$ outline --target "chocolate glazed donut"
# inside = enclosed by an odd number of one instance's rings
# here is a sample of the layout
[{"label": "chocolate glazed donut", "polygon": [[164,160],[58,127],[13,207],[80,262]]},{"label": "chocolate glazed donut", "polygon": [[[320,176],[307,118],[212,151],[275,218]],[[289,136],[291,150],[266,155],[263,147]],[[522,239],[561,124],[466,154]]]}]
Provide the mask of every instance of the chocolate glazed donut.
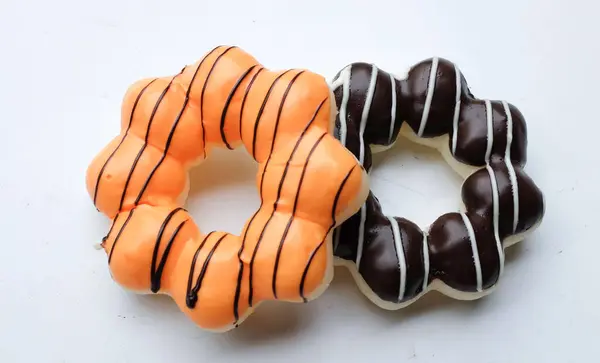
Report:
[{"label": "chocolate glazed donut", "polygon": [[467,300],[479,298],[491,292],[501,277],[504,265],[504,248],[521,240],[541,223],[545,210],[543,193],[523,170],[526,163],[526,125],[522,114],[516,107],[504,101],[481,100],[474,97],[459,69],[450,61],[436,57],[415,64],[403,79],[379,69],[373,64],[359,62],[348,65],[335,76],[331,84],[339,111],[336,119],[335,136],[352,152],[369,172],[372,166],[372,153],[392,147],[400,133],[415,142],[437,148],[448,162],[465,180],[461,189],[464,210],[441,215],[424,231],[408,219],[384,215],[377,197],[371,193],[359,211],[334,231],[334,253],[339,263],[351,270],[362,292],[374,303],[385,309],[398,309],[411,303],[430,290],[437,290],[453,298]]}]

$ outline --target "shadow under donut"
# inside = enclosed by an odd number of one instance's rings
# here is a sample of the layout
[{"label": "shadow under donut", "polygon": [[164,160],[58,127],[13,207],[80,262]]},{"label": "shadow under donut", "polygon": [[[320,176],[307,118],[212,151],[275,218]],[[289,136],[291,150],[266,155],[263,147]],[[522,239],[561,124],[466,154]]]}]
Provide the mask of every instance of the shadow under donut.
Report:
[{"label": "shadow under donut", "polygon": [[258,309],[245,321],[244,325],[228,332],[224,335],[215,337],[218,339],[225,339],[236,345],[240,345],[255,346],[256,344],[275,343],[279,341],[288,342],[290,338],[300,334],[302,330],[306,328],[316,316],[316,312],[311,310],[311,308],[305,304],[283,304],[271,301],[267,301],[260,304],[265,308]]},{"label": "shadow under donut", "polygon": [[449,312],[453,315],[464,316],[472,315],[475,310],[485,308],[489,298],[493,298],[493,296],[486,296],[476,300],[466,301],[456,300],[446,296],[435,290],[425,295],[410,305],[398,310],[390,310],[382,309],[370,301],[367,297],[362,294],[355,281],[348,269],[342,266],[336,266],[336,278],[330,289],[332,293],[336,294],[347,295],[354,302],[352,310],[358,314],[368,314],[372,318],[391,325],[399,324],[431,314],[438,314],[441,312]]},{"label": "shadow under donut", "polygon": [[137,305],[140,306],[140,311],[143,315],[144,310],[151,310],[151,314],[147,314],[153,316],[168,315],[169,318],[176,315],[178,316],[182,314],[177,306],[172,300],[169,296],[162,294],[129,294],[128,297],[134,299]]},{"label": "shadow under donut", "polygon": [[[486,305],[494,299],[496,295],[493,294],[487,295],[479,299],[466,301],[453,299],[437,291],[433,290],[423,296],[409,305],[401,309],[395,310],[390,310],[382,309],[370,301],[360,290],[357,286],[356,282],[347,268],[343,266],[336,266],[335,271],[335,277],[329,289],[328,293],[348,297],[348,299],[343,299],[340,301],[347,301],[351,300],[355,306],[351,308],[357,312],[366,312],[375,318],[392,324],[396,324],[430,314],[434,314],[445,311],[454,314],[463,315],[467,316],[480,309],[484,309]],[[527,254],[528,249],[525,244],[519,243],[506,250],[506,265],[514,263],[524,263],[522,255]]]},{"label": "shadow under donut", "polygon": [[[506,249],[505,256],[506,257],[505,262],[506,264],[519,263],[523,263],[524,255],[528,254],[529,248],[526,244],[522,243],[517,243],[512,246],[508,249]],[[526,238],[521,242],[526,242],[528,238]]]}]

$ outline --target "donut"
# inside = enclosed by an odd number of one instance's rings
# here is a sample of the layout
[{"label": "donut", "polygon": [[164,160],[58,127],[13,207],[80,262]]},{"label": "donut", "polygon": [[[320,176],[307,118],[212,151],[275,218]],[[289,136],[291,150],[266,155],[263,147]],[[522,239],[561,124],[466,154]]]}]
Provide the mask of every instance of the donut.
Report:
[{"label": "donut", "polygon": [[[304,302],[314,299],[325,290],[333,275],[332,230],[357,211],[368,195],[368,175],[356,158],[333,137],[336,108],[332,93],[325,78],[307,70],[295,69],[272,71],[265,68],[252,56],[237,46],[217,46],[198,61],[174,75],[139,80],[128,87],[122,103],[120,134],[112,139],[93,159],[87,169],[86,182],[88,193],[97,209],[112,220],[112,225],[100,244],[107,256],[110,274],[117,284],[136,293],[169,295],[185,315],[199,327],[210,331],[223,332],[240,325],[260,302],[268,300]],[[261,206],[246,222],[239,236],[223,231],[201,232],[184,206],[188,190],[190,168],[206,159],[215,147],[232,149],[242,146],[259,165],[256,180]]]},{"label": "donut", "polygon": [[372,153],[383,151],[393,146],[401,134],[411,141],[437,149],[446,161],[464,180],[461,187],[462,207],[457,211],[443,214],[429,226],[423,229],[406,218],[385,215],[377,197],[371,192],[359,211],[334,230],[334,252],[336,264],[348,267],[362,293],[383,309],[395,310],[411,304],[429,291],[436,290],[452,298],[463,300],[474,300],[491,293],[498,284],[504,269],[504,249],[522,240],[539,226],[545,213],[544,196],[539,188],[523,169],[526,163],[527,132],[523,115],[515,106],[505,101],[478,99],[471,92],[463,75],[454,63],[437,56],[420,62],[410,68],[405,77],[399,77],[380,69],[374,64],[363,62],[351,63],[338,72],[330,83],[339,109],[334,134],[358,159],[369,173],[372,167]]}]

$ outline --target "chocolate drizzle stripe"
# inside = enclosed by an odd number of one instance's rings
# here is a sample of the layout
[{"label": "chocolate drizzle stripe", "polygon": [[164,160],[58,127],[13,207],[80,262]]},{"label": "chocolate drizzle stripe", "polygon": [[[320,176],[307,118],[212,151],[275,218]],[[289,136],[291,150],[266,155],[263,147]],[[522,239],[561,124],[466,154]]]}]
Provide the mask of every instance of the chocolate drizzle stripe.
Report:
[{"label": "chocolate drizzle stripe", "polygon": [[487,125],[487,144],[485,156],[485,162],[488,163],[490,159],[493,144],[494,140],[493,133],[493,119],[492,108],[490,100],[485,100],[485,105]]},{"label": "chocolate drizzle stripe", "polygon": [[405,253],[401,236],[400,229],[398,223],[396,219],[392,217],[387,217],[391,224],[393,235],[394,244],[397,257],[400,276],[400,283],[399,287],[398,302],[403,301],[405,293],[406,287],[406,275],[407,271]]},{"label": "chocolate drizzle stripe", "polygon": [[[239,269],[236,288],[233,305],[235,325],[239,319],[239,301],[241,293],[241,288],[243,276],[244,266],[241,256],[243,252],[245,245],[247,234],[252,225],[255,218],[260,210],[259,207],[251,217],[245,230],[241,245],[238,251]],[[261,208],[262,206],[262,200],[261,202]],[[250,283],[251,286],[251,280]]]},{"label": "chocolate drizzle stripe", "polygon": [[507,121],[507,138],[505,156],[505,163],[507,167],[510,181],[512,189],[513,205],[514,210],[513,215],[513,227],[512,232],[514,233],[517,228],[519,217],[519,207],[518,188],[518,184],[516,174],[513,166],[511,160],[511,149],[513,137],[513,124],[512,115],[509,107],[506,101],[502,102]]},{"label": "chocolate drizzle stripe", "polygon": [[148,144],[149,135],[154,118],[156,113],[166,94],[170,88],[174,80],[180,74],[173,76],[167,85],[163,90],[160,95],[152,111],[147,127],[143,146],[140,149],[134,161],[130,170],[124,186],[119,205],[119,210],[122,210],[124,201],[130,181],[138,163],[140,159]]},{"label": "chocolate drizzle stripe", "polygon": [[[280,246],[278,250],[278,256],[276,260],[276,265],[278,262],[280,253],[283,244],[295,215],[299,197],[307,166],[307,162],[305,161],[301,174],[292,210],[292,214],[280,241]],[[325,98],[318,106],[312,118],[308,121],[298,139],[294,149],[297,147],[305,136],[309,128],[316,118],[323,105],[324,105],[328,98]],[[236,297],[234,307],[235,312],[237,313],[237,306],[239,299],[239,287],[241,283],[241,279],[243,268],[241,264],[240,273],[238,277],[238,287],[236,290]],[[242,245],[242,249],[245,242],[247,232],[254,218],[258,212],[258,210],[251,219],[244,235],[244,239]],[[250,279],[250,287],[252,286],[252,282]],[[239,255],[241,257],[241,249]],[[290,155],[290,161],[292,156]],[[262,207],[262,200],[261,205]]]},{"label": "chocolate drizzle stripe", "polygon": [[309,259],[304,269],[302,276],[300,286],[299,284],[300,295],[304,303],[308,301],[304,294],[304,287],[306,278],[310,267],[314,258],[324,243],[330,230],[328,230],[324,238],[318,245],[311,253],[309,257]]},{"label": "chocolate drizzle stripe", "polygon": [[425,103],[423,110],[419,128],[417,136],[421,137],[427,125],[429,113],[432,101],[436,82],[439,59],[435,57],[432,62],[428,85],[427,89],[427,93]]},{"label": "chocolate drizzle stripe", "polygon": [[[255,160],[256,158],[255,151],[256,145],[257,133],[261,118],[269,98],[275,86],[280,79],[286,74],[291,71],[286,69],[286,71],[278,75],[273,82],[269,88],[264,98],[260,108],[257,115],[256,120],[254,124],[254,129],[252,143],[252,155]],[[262,186],[261,189],[262,192]]]},{"label": "chocolate drizzle stripe", "polygon": [[393,140],[393,136],[394,132],[396,115],[396,105],[397,101],[396,88],[396,82],[392,74],[389,75],[392,95],[391,112],[391,118],[390,127],[389,131],[388,144],[391,144]]},{"label": "chocolate drizzle stripe", "polygon": [[299,287],[300,295],[304,302],[308,302],[304,294],[304,287],[306,278],[308,274],[309,269],[315,256],[318,251],[324,244],[329,234],[336,224],[336,211],[339,200],[344,187],[350,176],[355,169],[356,165],[349,170],[344,178],[341,183],[337,191],[332,204],[332,222],[323,239],[316,248],[312,251],[307,263],[304,269]]},{"label": "chocolate drizzle stripe", "polygon": [[[234,314],[236,325],[239,318],[239,302],[241,291],[241,286],[243,275],[244,266],[241,258],[245,245],[248,231],[252,226],[255,218],[263,206],[262,191],[262,187],[267,166],[270,161],[270,154],[262,171],[260,186],[261,199],[259,208],[256,211],[251,218],[245,230],[241,245],[238,251],[238,258],[240,261],[236,290],[234,298]],[[247,96],[252,84],[257,76],[263,69],[262,67],[253,77],[250,81],[243,99],[240,114],[240,129],[244,105]],[[249,282],[249,303],[251,303],[252,297],[252,280],[250,277]],[[301,134],[300,139],[304,136],[308,127],[314,120],[316,113],[309,122]],[[319,106],[318,111],[325,101],[323,101]],[[241,136],[241,128],[240,130],[240,138]]]},{"label": "chocolate drizzle stripe", "polygon": [[203,152],[205,158],[206,156],[206,139],[204,123],[203,109],[204,103],[204,97],[206,88],[212,74],[217,64],[223,56],[231,50],[238,47],[234,46],[230,46],[225,50],[216,58],[209,71],[205,79],[201,93],[200,102],[200,120],[202,131],[202,138]]},{"label": "chocolate drizzle stripe", "polygon": [[181,108],[172,126],[167,139],[163,152],[159,161],[152,170],[148,176],[135,201],[134,205],[138,205],[143,195],[155,173],[165,160],[171,145],[172,139],[178,126],[182,116],[186,109],[187,105],[189,101],[189,96],[198,72],[202,64],[208,55],[199,63],[190,82],[190,84],[186,92],[185,98]]},{"label": "chocolate drizzle stripe", "polygon": [[361,262],[364,245],[365,221],[366,223],[366,204],[363,204],[360,210],[360,220],[358,238],[358,243],[356,260],[355,262],[357,270],[361,269],[360,268],[360,262]]},{"label": "chocolate drizzle stripe", "polygon": [[145,85],[137,96],[134,102],[130,116],[127,128],[117,147],[113,150],[103,165],[98,175],[94,192],[93,199],[93,204],[96,206],[97,195],[98,193],[100,182],[106,167],[113,157],[117,151],[121,146],[128,134],[132,123],[133,117],[139,101],[141,97],[146,90],[152,83],[156,81],[156,78],[150,81],[147,85]]},{"label": "chocolate drizzle stripe", "polygon": [[123,231],[126,227],[134,213],[134,209],[131,209],[129,212],[127,217],[120,229],[111,247],[111,249],[108,258],[108,264],[110,265],[112,258],[113,253],[116,246]]},{"label": "chocolate drizzle stripe", "polygon": [[241,84],[251,71],[255,69],[259,65],[253,65],[246,71],[240,77],[236,82],[230,92],[223,107],[220,124],[220,131],[221,137],[223,142],[229,150],[233,150],[231,146],[228,142],[226,138],[225,132],[224,130],[227,112],[231,101],[234,95]]},{"label": "chocolate drizzle stripe", "polygon": [[476,287],[478,292],[482,292],[482,275],[481,264],[478,249],[475,233],[472,224],[468,218],[465,214],[461,212],[460,214],[468,234],[469,241],[471,246],[473,257],[474,266],[476,274]]},{"label": "chocolate drizzle stripe", "polygon": [[119,214],[117,214],[113,220],[113,221],[109,230],[107,234],[107,235],[102,238],[102,244],[109,238],[119,217]]},{"label": "chocolate drizzle stripe", "polygon": [[172,218],[178,211],[183,210],[183,208],[175,208],[169,213],[163,222],[158,232],[153,252],[150,271],[151,291],[154,293],[158,292],[160,289],[162,270],[161,266],[164,266],[164,261],[166,261],[166,254],[168,257],[168,252],[170,249],[170,244],[168,244],[162,257],[157,270],[156,266],[160,244],[163,235],[166,227]]},{"label": "chocolate drizzle stripe", "polygon": [[203,64],[208,58],[211,55],[218,49],[222,46],[218,46],[214,48],[208,53],[207,53],[199,63],[194,73],[190,82],[190,85],[186,93],[186,98],[189,98],[191,91],[192,86],[200,69]]},{"label": "chocolate drizzle stripe", "polygon": [[[236,325],[239,318],[239,300],[241,292],[241,288],[244,266],[241,260],[241,255],[244,250],[248,231],[251,227],[258,212],[262,207],[263,204],[262,193],[264,178],[274,144],[275,137],[280,114],[283,106],[281,106],[277,117],[276,126],[273,137],[271,150],[264,167],[261,176],[260,188],[261,198],[260,206],[250,219],[247,226],[242,239],[242,243],[238,252],[238,257],[240,260],[239,270],[235,295],[234,300],[234,314]],[[254,81],[263,68],[260,68],[258,72],[254,74],[247,87],[242,102],[240,114],[240,138],[242,138],[242,123],[244,106],[248,94]],[[252,279],[250,276],[249,283],[249,302],[251,307],[253,286],[252,285]],[[288,91],[291,86],[299,74],[297,74],[288,86]],[[282,104],[287,96],[287,91],[282,100]],[[251,264],[253,264],[253,258],[252,256]],[[252,267],[249,272],[252,274]],[[256,254],[253,251],[253,256]]]},{"label": "chocolate drizzle stripe", "polygon": [[[295,214],[300,194],[300,190],[304,179],[308,163],[306,162],[304,163],[301,174],[296,195],[294,201],[292,214]],[[313,148],[317,148],[316,147],[321,141],[325,134],[323,134],[317,140],[313,146]],[[309,152],[309,155],[313,153]]]},{"label": "chocolate drizzle stripe", "polygon": [[497,183],[496,176],[489,164],[485,166],[489,174],[491,186],[492,194],[492,214],[493,212],[492,220],[494,232],[494,236],[498,253],[499,263],[499,270],[498,279],[502,275],[504,266],[504,254],[503,249],[499,235],[499,191]]},{"label": "chocolate drizzle stripe", "polygon": [[461,87],[461,74],[456,64],[454,66],[455,73],[456,89],[455,104],[453,118],[453,123],[452,146],[452,155],[455,155],[456,151],[457,140],[458,134],[458,125],[460,113],[462,92]]},{"label": "chocolate drizzle stripe", "polygon": [[[281,195],[281,191],[286,178],[288,168],[285,168],[281,178],[272,212],[263,227],[259,235],[259,237],[253,251],[249,266],[250,269],[249,274],[250,286],[249,305],[252,306],[253,295],[252,290],[253,273],[254,261],[266,230],[275,213]],[[271,146],[261,178],[260,187],[261,198],[262,200],[264,176],[271,159],[272,152],[274,148],[277,131],[281,113],[283,106],[291,88],[295,81],[304,72],[299,72],[289,83],[283,95],[278,112],[273,133]],[[264,106],[271,90],[273,86],[282,75],[288,72],[286,71],[277,78],[272,84],[263,103]],[[262,107],[260,112],[262,114]],[[256,127],[255,129],[255,136],[256,134]]]},{"label": "chocolate drizzle stripe", "polygon": [[206,235],[198,247],[193,257],[188,278],[186,293],[186,306],[191,309],[194,308],[197,301],[197,295],[192,294],[192,287],[193,277],[197,260],[199,253],[207,241],[214,233],[214,231],[212,231]]},{"label": "chocolate drizzle stripe", "polygon": [[227,236],[227,234],[225,234],[219,238],[207,256],[202,267],[194,287],[187,295],[186,299],[186,303],[189,308],[194,308],[197,302],[198,298],[198,294],[201,288],[203,280],[209,267],[210,261],[216,250],[220,244]]},{"label": "chocolate drizzle stripe", "polygon": [[[162,164],[166,158],[169,149],[175,132],[180,120],[180,118],[185,108],[182,108],[170,130],[165,146],[160,159],[157,164],[153,167],[136,198],[134,205],[136,206],[138,205],[150,182],[153,177],[158,169]],[[187,104],[187,98],[186,101]]]},{"label": "chocolate drizzle stripe", "polygon": [[204,62],[208,59],[208,57],[214,53],[217,49],[221,48],[221,46],[216,46],[218,47],[213,48],[210,52],[206,54],[202,60],[199,63],[195,70],[191,80],[190,82],[190,86],[188,88],[186,92],[186,99],[189,99],[192,87],[199,71]]},{"label": "chocolate drizzle stripe", "polygon": [[[326,97],[318,106],[310,121],[306,124],[297,142],[297,146],[305,136],[309,128],[313,123],[323,106],[327,100]],[[298,185],[297,191],[295,197],[292,210],[292,215],[295,214],[298,202],[302,184],[308,163],[308,159],[304,164],[303,167]],[[316,144],[320,143],[320,138],[314,143]]]},{"label": "chocolate drizzle stripe", "polygon": [[[281,116],[285,102],[292,87],[296,81],[296,80],[306,71],[302,70],[296,74],[289,82],[287,87],[282,97],[282,101],[280,103],[277,114],[273,133],[271,142],[271,146],[269,151],[268,158],[270,158],[274,149],[277,133],[278,135],[278,130]],[[281,191],[281,187],[282,183],[281,182],[278,192],[277,197],[278,201],[280,196]],[[287,168],[284,172],[284,176],[287,172]]]},{"label": "chocolate drizzle stripe", "polygon": [[[289,93],[293,85],[300,75],[301,75],[305,72],[301,71],[295,75],[289,83],[283,95],[279,106],[274,128],[273,133],[271,139],[271,144],[265,167],[266,172],[266,167],[269,163],[274,149],[278,129],[280,121],[280,117],[286,100]],[[278,189],[276,200],[274,204],[275,209],[278,204],[284,179],[287,173],[287,167],[284,171],[283,176]],[[263,191],[264,172],[261,178],[260,189],[261,195]]]},{"label": "chocolate drizzle stripe", "polygon": [[156,288],[159,292],[163,271],[165,266],[172,246],[177,236],[184,226],[190,219],[186,219],[178,225],[167,243],[167,247],[166,247],[162,257],[161,256],[161,261],[155,274],[155,278],[157,282]]},{"label": "chocolate drizzle stripe", "polygon": [[272,284],[272,290],[275,298],[277,298],[276,287],[276,281],[279,263],[284,243],[287,237],[289,230],[294,219],[296,210],[298,197],[300,193],[300,189],[303,181],[307,166],[315,150],[325,136],[326,136],[326,132],[325,134],[321,135],[310,150],[303,167],[300,180],[299,182],[295,200],[294,202],[292,214],[288,220],[278,247],[273,273]]},{"label": "chocolate drizzle stripe", "polygon": [[240,111],[240,118],[239,122],[240,132],[240,138],[243,142],[242,124],[243,120],[243,115],[245,107],[246,100],[252,86],[258,76],[258,75],[265,69],[261,67],[253,76],[249,82],[249,83],[246,88],[243,99],[242,100]]}]

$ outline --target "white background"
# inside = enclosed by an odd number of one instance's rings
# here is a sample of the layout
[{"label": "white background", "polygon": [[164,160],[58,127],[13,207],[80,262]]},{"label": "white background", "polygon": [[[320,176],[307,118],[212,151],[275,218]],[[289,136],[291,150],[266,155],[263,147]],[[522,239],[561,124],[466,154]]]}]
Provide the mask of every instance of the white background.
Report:
[{"label": "white background", "polygon": [[[294,1],[150,1],[2,0],[0,12],[0,362],[364,362],[445,362],[517,363],[594,362],[600,354],[599,227],[600,184],[598,143],[600,71],[598,6],[592,1],[359,1],[302,0]],[[308,304],[265,304],[237,330],[217,335],[199,330],[182,315],[169,297],[137,296],[124,291],[109,278],[105,254],[91,247],[105,235],[110,222],[94,209],[85,189],[85,171],[92,158],[118,131],[121,98],[128,84],[142,77],[173,74],[218,44],[238,44],[270,68],[308,68],[329,78],[350,61],[374,61],[383,69],[399,74],[421,59],[437,55],[458,63],[476,96],[507,100],[517,105],[527,119],[529,135],[527,171],[546,194],[547,212],[543,225],[527,240],[507,250],[508,260],[501,286],[494,294],[475,303],[457,302],[433,292],[404,311],[389,312],[378,309],[359,293],[346,269],[338,268],[333,284],[322,297]],[[386,211],[425,225],[458,206],[460,181],[435,153],[423,148],[400,146],[376,158],[373,186]],[[189,207],[202,229],[224,229],[237,233],[258,203],[253,181],[256,168],[243,152],[222,152],[194,171]]]}]

